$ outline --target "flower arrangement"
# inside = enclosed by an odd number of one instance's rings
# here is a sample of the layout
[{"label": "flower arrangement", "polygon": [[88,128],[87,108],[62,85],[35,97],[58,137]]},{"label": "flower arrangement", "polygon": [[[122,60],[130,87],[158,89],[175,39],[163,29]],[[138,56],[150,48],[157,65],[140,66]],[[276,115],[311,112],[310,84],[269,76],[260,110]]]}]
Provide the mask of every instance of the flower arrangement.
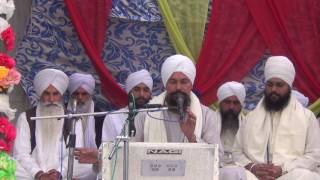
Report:
[{"label": "flower arrangement", "polygon": [[16,130],[13,124],[10,123],[8,119],[4,116],[0,117],[0,152],[5,152],[9,154],[10,154],[12,149],[13,145],[16,135]]},{"label": "flower arrangement", "polygon": [[[5,51],[7,52],[12,51],[14,47],[15,35],[15,34],[12,27],[11,26],[8,22],[8,21],[12,16],[15,8],[14,5],[13,0],[0,0],[0,40],[2,40],[5,46]],[[15,60],[6,54],[4,53],[0,53],[0,93],[4,94],[8,93],[8,90],[15,85],[19,83],[21,78],[21,74],[16,70],[15,65]]]},{"label": "flower arrangement", "polygon": [[15,168],[16,170],[15,162],[9,155],[11,152],[16,135],[16,130],[13,124],[11,124],[7,118],[1,114],[0,119],[0,179],[10,180],[14,180],[15,178]]},{"label": "flower arrangement", "polygon": [[[13,50],[15,38],[15,34],[12,27],[11,26],[7,21],[7,20],[1,17],[0,18],[0,40],[2,40],[3,41],[6,48],[6,51],[10,51]],[[1,6],[1,2],[0,4]]]},{"label": "flower arrangement", "polygon": [[[18,84],[21,78],[21,74],[16,70],[15,66],[16,64],[14,59],[4,53],[0,53],[0,180],[15,180],[15,173],[16,167],[15,160],[10,157],[16,135],[16,130],[14,126],[10,123],[9,119],[13,119],[15,111],[10,108],[8,92],[14,85]],[[15,8],[13,0],[0,0],[0,40],[2,40],[5,47],[5,51],[6,53],[13,50],[14,46],[15,36],[14,32],[8,21],[12,16]]]},{"label": "flower arrangement", "polygon": [[15,63],[14,59],[5,54],[1,53],[0,54],[0,93],[6,93],[10,86],[19,84],[21,78],[21,74],[17,71],[15,67]]}]

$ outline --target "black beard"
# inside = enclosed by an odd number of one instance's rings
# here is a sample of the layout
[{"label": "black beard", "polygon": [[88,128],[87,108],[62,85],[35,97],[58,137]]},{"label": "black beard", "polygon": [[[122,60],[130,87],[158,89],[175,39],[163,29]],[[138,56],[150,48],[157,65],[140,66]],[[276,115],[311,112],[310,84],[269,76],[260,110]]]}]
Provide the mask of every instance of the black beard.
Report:
[{"label": "black beard", "polygon": [[[184,98],[184,103],[183,108],[185,112],[188,106],[189,108],[191,101],[190,96],[187,94],[181,91],[176,91],[166,95],[165,100],[165,101],[169,108],[170,107],[178,107],[177,102],[177,100],[178,94],[182,94]],[[178,110],[178,108],[171,108],[168,110],[175,113],[179,113]]]},{"label": "black beard", "polygon": [[[265,90],[264,92],[264,105],[267,111],[280,111],[287,106],[291,96],[291,92],[289,89],[288,93],[287,93],[282,96],[278,94],[274,93],[271,93],[268,95]],[[275,95],[279,97],[279,99],[275,101],[270,97],[273,95]]]},{"label": "black beard", "polygon": [[241,112],[236,112],[232,110],[223,111],[220,107],[220,113],[222,121],[221,134],[225,131],[229,129],[229,130],[233,130],[237,131],[239,127],[239,121],[238,117],[240,113]]},{"label": "black beard", "polygon": [[144,97],[138,97],[140,98],[135,98],[136,106],[136,108],[140,109],[138,108],[144,108],[142,107],[150,101],[150,97],[149,99],[142,98]]}]

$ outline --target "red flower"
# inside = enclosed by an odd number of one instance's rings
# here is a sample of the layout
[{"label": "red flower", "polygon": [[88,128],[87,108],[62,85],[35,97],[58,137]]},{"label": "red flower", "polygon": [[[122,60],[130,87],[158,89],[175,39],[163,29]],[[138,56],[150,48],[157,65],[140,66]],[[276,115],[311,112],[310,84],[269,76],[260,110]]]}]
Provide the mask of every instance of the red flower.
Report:
[{"label": "red flower", "polygon": [[10,153],[13,146],[14,141],[16,136],[16,130],[14,126],[9,122],[7,118],[3,117],[0,117],[0,134],[4,135],[3,136],[3,138],[0,138],[0,151],[5,151],[9,153]]},{"label": "red flower", "polygon": [[13,28],[10,25],[8,28],[3,31],[2,30],[1,36],[3,40],[7,51],[9,51],[13,50],[14,47],[15,35]]},{"label": "red flower", "polygon": [[14,67],[15,65],[15,60],[9,56],[5,54],[1,53],[0,54],[0,66],[4,66],[10,69]]},{"label": "red flower", "polygon": [[0,152],[3,152],[4,151],[8,153],[9,155],[11,151],[11,148],[8,147],[8,145],[4,140],[0,139]]}]

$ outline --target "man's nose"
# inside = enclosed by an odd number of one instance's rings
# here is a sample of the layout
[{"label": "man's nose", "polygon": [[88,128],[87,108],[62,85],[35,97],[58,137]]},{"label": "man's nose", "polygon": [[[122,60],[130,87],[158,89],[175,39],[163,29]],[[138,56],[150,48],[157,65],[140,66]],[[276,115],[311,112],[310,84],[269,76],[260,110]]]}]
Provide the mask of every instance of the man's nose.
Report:
[{"label": "man's nose", "polygon": [[52,95],[49,95],[49,100],[50,102],[54,102],[54,98],[55,100],[54,95],[50,94]]},{"label": "man's nose", "polygon": [[271,88],[271,92],[277,92],[278,89],[277,86],[273,85]]},{"label": "man's nose", "polygon": [[182,87],[180,83],[178,82],[176,85],[176,90],[181,90]]}]

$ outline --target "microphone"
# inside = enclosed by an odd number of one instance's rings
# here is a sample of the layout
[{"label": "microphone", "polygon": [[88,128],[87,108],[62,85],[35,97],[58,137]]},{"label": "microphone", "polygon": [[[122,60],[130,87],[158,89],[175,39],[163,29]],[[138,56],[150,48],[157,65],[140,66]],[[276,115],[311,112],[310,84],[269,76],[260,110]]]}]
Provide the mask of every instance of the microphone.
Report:
[{"label": "microphone", "polygon": [[180,121],[183,121],[185,117],[184,106],[185,98],[182,93],[177,93],[176,101],[177,105],[180,118]]},{"label": "microphone", "polygon": [[71,109],[72,113],[74,113],[75,114],[77,110],[77,99],[76,98],[72,98],[72,103],[71,101],[72,105],[71,103]]},{"label": "microphone", "polygon": [[134,111],[136,108],[135,98],[133,94],[131,93],[129,93],[128,107],[129,111],[128,118],[129,126],[128,124],[129,128],[129,135],[130,137],[134,137],[136,133],[136,127],[135,129],[134,119],[136,115],[136,113]]}]

